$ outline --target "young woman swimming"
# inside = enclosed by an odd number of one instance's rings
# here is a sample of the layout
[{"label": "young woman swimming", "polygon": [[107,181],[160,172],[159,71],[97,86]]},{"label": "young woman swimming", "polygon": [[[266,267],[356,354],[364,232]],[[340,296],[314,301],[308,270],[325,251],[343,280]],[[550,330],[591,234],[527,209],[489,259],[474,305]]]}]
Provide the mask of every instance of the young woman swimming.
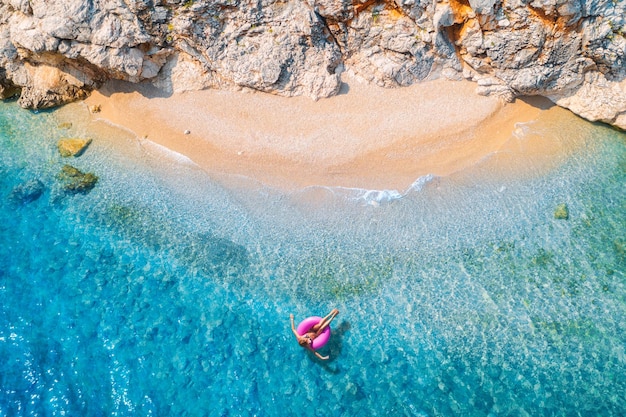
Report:
[{"label": "young woman swimming", "polygon": [[322,319],[303,335],[298,334],[294,322],[294,317],[292,313],[290,316],[292,331],[296,337],[299,345],[310,350],[319,358],[323,360],[328,359],[328,356],[323,356],[313,349],[312,346],[313,341],[329,326],[332,321],[339,313],[338,309],[333,309],[329,314]]}]

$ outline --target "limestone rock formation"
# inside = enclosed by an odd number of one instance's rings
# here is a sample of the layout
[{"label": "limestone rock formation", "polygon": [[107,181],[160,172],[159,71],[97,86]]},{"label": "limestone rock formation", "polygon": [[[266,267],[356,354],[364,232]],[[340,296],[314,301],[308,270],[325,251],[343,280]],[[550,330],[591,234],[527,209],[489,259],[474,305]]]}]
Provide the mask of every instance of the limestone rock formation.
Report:
[{"label": "limestone rock formation", "polygon": [[626,129],[626,2],[619,0],[369,0],[108,0],[51,2],[43,0],[0,0],[0,93],[2,97],[21,89],[20,104],[31,108],[48,107],[83,97],[107,79],[148,82],[169,92],[206,88],[249,88],[282,95],[306,95],[316,99],[338,93],[343,71],[350,71],[368,81],[391,88],[439,77],[476,80],[478,94],[498,95],[508,100],[525,95],[541,95],[591,120],[600,120]]},{"label": "limestone rock formation", "polygon": [[569,211],[568,206],[564,203],[562,203],[556,206],[554,213],[554,218],[557,219],[564,220],[568,220],[569,218]]},{"label": "limestone rock formation", "polygon": [[72,156],[77,157],[81,155],[91,143],[93,139],[73,138],[61,138],[57,143],[57,147],[61,156],[66,157]]},{"label": "limestone rock formation", "polygon": [[94,173],[85,173],[70,165],[64,165],[59,173],[58,177],[63,184],[63,190],[69,194],[75,194],[79,193],[86,194],[94,188],[99,178]]},{"label": "limestone rock formation", "polygon": [[26,204],[34,201],[38,199],[42,195],[45,190],[45,186],[40,180],[36,179],[32,179],[14,187],[9,197],[12,202],[16,204]]}]

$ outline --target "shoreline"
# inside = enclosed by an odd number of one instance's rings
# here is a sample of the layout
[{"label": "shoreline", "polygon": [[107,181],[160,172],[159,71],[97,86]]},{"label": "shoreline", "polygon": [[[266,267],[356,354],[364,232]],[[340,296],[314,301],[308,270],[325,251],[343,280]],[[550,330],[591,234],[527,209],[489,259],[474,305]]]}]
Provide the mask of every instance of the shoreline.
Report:
[{"label": "shoreline", "polygon": [[[435,80],[399,89],[386,89],[349,79],[340,95],[317,101],[304,97],[282,97],[265,93],[207,90],[179,93],[165,97],[153,88],[137,86],[122,82],[110,82],[79,105],[83,108],[98,105],[102,110],[89,116],[92,121],[102,121],[131,132],[140,140],[148,140],[188,158],[210,175],[235,175],[247,177],[279,189],[292,190],[315,186],[406,190],[419,178],[426,175],[447,176],[470,167],[501,150],[513,136],[517,124],[536,120],[547,107],[545,103],[531,100],[505,103],[496,98],[479,96],[474,92],[475,84],[468,81]],[[75,107],[60,117],[70,121]]]}]

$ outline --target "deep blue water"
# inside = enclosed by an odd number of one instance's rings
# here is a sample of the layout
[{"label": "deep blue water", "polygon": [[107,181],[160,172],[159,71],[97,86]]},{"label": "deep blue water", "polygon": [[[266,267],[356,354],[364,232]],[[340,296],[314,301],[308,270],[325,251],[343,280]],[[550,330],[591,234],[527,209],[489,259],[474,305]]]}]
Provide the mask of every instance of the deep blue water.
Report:
[{"label": "deep blue water", "polygon": [[[213,179],[181,157],[112,129],[90,132],[79,121],[69,129],[59,127],[55,112],[34,114],[7,102],[0,107],[0,358],[0,416],[97,415],[254,416],[324,415],[335,416],[575,416],[626,416],[626,134],[570,116],[522,125],[511,149],[542,139],[574,149],[551,159],[549,169],[532,158],[511,164],[497,162],[508,155],[494,155],[476,167],[446,178],[424,177],[405,193],[314,187],[287,194],[241,178]],[[322,352],[332,358],[321,362],[297,346],[289,328],[289,316],[325,315],[333,306],[342,311],[332,326],[333,336]],[[100,177],[95,189],[86,194],[66,194],[58,174],[65,163]],[[82,157],[64,160],[56,150],[57,139],[66,136],[92,136],[95,140]],[[42,195],[30,203],[15,198],[15,188],[36,178],[45,186]],[[554,214],[560,204],[567,205],[569,219],[556,219]]]}]

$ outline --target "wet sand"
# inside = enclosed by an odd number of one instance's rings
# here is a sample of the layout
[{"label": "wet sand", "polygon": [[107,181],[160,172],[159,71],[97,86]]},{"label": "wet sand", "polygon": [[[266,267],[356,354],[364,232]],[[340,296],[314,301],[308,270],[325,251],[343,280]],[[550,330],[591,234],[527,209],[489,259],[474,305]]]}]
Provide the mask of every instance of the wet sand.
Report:
[{"label": "wet sand", "polygon": [[463,81],[434,80],[404,88],[385,89],[348,78],[339,96],[317,101],[304,97],[287,98],[264,93],[207,90],[181,93],[166,96],[151,87],[141,87],[121,82],[111,82],[90,96],[83,105],[99,105],[102,110],[91,117],[128,129],[143,141],[151,141],[187,157],[211,175],[231,174],[249,177],[273,187],[291,190],[314,185],[406,190],[417,178],[428,174],[446,176],[469,167],[500,150],[514,134],[516,123],[534,121],[545,108],[545,102],[519,101],[504,104],[498,98],[477,96],[474,83]]}]

